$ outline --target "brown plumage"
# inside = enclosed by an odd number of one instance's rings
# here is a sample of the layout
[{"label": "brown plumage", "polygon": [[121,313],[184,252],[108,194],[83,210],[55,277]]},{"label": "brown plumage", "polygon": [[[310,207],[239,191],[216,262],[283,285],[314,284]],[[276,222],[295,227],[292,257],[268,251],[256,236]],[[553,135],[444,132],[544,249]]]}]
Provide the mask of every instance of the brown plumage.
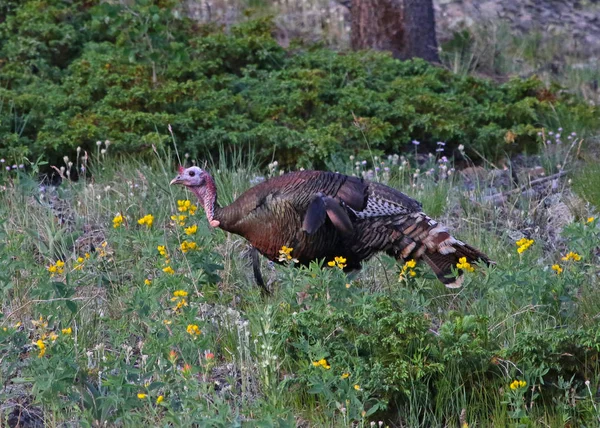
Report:
[{"label": "brown plumage", "polygon": [[292,256],[305,265],[317,259],[333,260],[337,255],[347,259],[346,270],[360,269],[362,262],[381,250],[399,260],[422,259],[430,266],[440,281],[450,287],[459,287],[463,279],[452,277],[452,269],[463,256],[469,262],[480,261],[491,263],[489,258],[478,250],[452,237],[446,229],[422,212],[420,203],[397,190],[382,184],[336,173],[319,171],[302,171],[289,173],[266,181],[248,190],[229,206],[221,207],[216,203],[216,190],[212,176],[196,166],[181,171],[171,184],[183,184],[196,194],[204,208],[211,225],[244,237],[261,253],[270,260],[278,261],[282,246],[293,247]]}]

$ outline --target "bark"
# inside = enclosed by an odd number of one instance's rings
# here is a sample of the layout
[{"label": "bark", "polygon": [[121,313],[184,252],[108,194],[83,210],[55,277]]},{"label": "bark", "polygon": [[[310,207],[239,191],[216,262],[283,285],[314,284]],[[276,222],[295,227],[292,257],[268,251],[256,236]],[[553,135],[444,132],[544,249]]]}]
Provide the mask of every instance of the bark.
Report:
[{"label": "bark", "polygon": [[435,32],[435,20],[432,0],[352,0],[351,10],[352,24],[351,43],[353,50],[370,49],[390,51],[395,58],[408,59],[415,57],[419,57],[431,62],[439,62]]}]

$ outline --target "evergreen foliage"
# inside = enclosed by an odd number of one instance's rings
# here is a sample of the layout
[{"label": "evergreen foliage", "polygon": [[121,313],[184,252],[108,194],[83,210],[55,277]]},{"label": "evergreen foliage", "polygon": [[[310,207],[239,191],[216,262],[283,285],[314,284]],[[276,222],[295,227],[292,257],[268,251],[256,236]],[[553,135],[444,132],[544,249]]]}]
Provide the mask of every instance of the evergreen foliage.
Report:
[{"label": "evergreen foliage", "polygon": [[380,52],[341,53],[318,47],[280,48],[272,34],[273,27],[269,20],[251,20],[225,31],[218,27],[200,26],[181,14],[174,1],[137,1],[132,7],[97,1],[65,2],[58,0],[3,2],[0,29],[0,153],[12,163],[44,156],[52,163],[80,147],[90,152],[98,140],[111,140],[115,151],[145,153],[172,140],[166,127],[171,124],[178,145],[193,155],[217,154],[219,146],[253,148],[262,159],[276,158],[285,166],[321,167],[333,156],[370,153],[396,153],[406,150],[413,139],[422,142],[421,149],[433,151],[437,141],[447,142],[450,149],[461,144],[494,158],[504,153],[535,149],[535,135],[547,117],[576,114],[582,124],[591,124],[596,110],[546,89],[536,77],[499,84],[488,80],[457,75],[419,60],[402,62]]}]

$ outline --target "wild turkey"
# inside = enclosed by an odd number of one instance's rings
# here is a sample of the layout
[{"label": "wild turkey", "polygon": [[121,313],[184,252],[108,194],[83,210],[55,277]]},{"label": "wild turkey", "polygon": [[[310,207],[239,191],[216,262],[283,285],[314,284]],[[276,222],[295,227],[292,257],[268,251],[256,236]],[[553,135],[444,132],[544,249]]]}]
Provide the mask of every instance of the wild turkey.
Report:
[{"label": "wild turkey", "polygon": [[346,271],[360,269],[361,263],[382,250],[399,260],[422,259],[431,267],[440,281],[450,288],[459,287],[462,282],[462,274],[457,278],[452,276],[452,270],[463,256],[469,263],[478,260],[490,264],[490,259],[480,251],[452,237],[445,228],[422,212],[420,203],[397,190],[382,184],[336,173],[320,171],[302,171],[285,174],[256,185],[244,193],[229,206],[221,207],[217,204],[217,191],[212,175],[195,166],[186,169],[180,168],[179,173],[169,184],[183,184],[197,196],[206,213],[210,225],[244,237],[261,253],[272,261],[278,261],[283,246],[294,248],[292,256],[304,265],[318,259],[332,260],[339,256],[346,258]]}]

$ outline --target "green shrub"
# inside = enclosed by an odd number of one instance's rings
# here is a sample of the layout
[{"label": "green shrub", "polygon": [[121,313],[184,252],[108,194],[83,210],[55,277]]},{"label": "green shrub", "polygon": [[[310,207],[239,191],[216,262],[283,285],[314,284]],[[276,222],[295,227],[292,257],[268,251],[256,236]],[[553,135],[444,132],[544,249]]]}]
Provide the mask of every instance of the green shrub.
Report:
[{"label": "green shrub", "polygon": [[[595,109],[547,92],[539,79],[512,80],[502,86],[487,80],[458,76],[419,60],[402,62],[380,52],[339,53],[320,47],[284,50],[271,35],[273,27],[269,20],[256,20],[240,24],[227,33],[219,29],[199,26],[183,16],[170,1],[138,1],[129,7],[97,1],[74,6],[58,0],[13,2],[5,6],[7,16],[0,26],[0,152],[14,164],[43,155],[55,164],[65,155],[73,156],[76,146],[93,153],[97,140],[112,140],[112,151],[143,153],[171,141],[167,127],[170,123],[179,146],[193,155],[216,154],[219,146],[253,148],[261,159],[277,158],[282,165],[322,166],[332,156],[405,151],[412,140],[422,141],[421,150],[434,152],[436,141],[446,141],[450,150],[460,144],[493,158],[512,151],[535,150],[535,134],[546,118],[575,111],[592,124]],[[515,140],[508,145],[504,138],[510,130]]]}]

